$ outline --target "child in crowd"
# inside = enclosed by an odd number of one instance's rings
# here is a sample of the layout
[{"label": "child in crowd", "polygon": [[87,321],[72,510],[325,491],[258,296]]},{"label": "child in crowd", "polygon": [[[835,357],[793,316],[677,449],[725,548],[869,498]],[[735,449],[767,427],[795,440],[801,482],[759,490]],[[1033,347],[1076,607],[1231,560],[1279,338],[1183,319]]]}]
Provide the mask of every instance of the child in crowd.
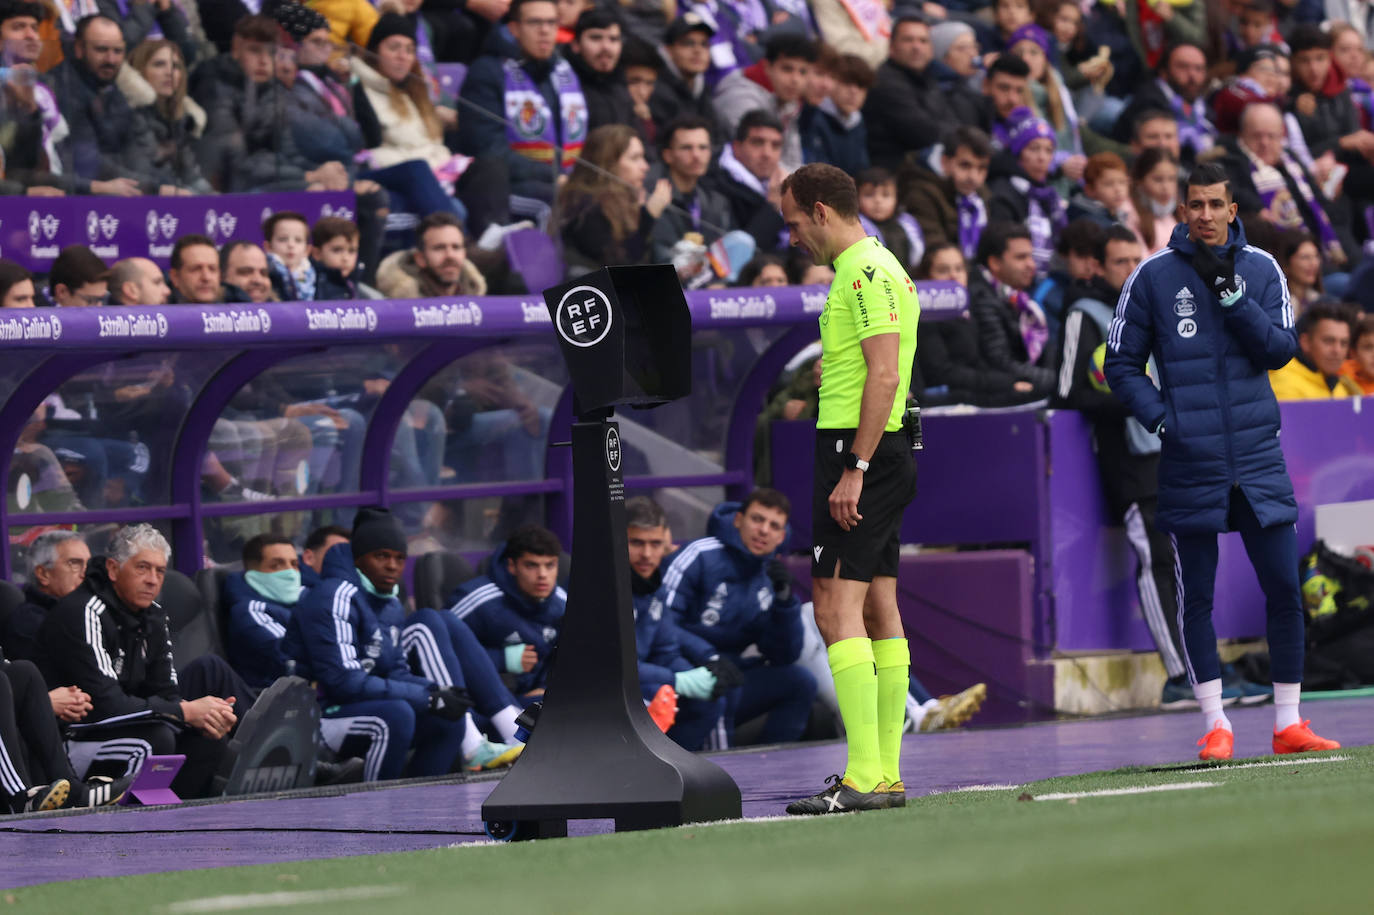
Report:
[{"label": "child in crowd", "polygon": [[1344,365],[1342,374],[1355,382],[1366,396],[1374,393],[1374,315],[1364,315],[1354,326],[1354,335],[1351,345],[1351,357]]},{"label": "child in crowd", "polygon": [[310,227],[304,216],[296,212],[283,211],[271,215],[263,224],[264,247],[274,290],[281,301],[313,301],[316,297],[317,274],[309,259],[309,241]]},{"label": "child in crowd", "polygon": [[359,230],[355,223],[337,216],[319,219],[312,232],[311,261],[317,275],[315,299],[323,301],[359,299],[358,288],[361,272],[358,268]]},{"label": "child in crowd", "polygon": [[835,165],[853,177],[868,167],[870,161],[867,146],[867,133],[861,110],[875,79],[875,71],[859,56],[848,54],[840,57],[832,70],[833,83],[829,96],[815,106],[805,105],[798,120],[805,162],[822,162]]},{"label": "child in crowd", "polygon": [[1105,227],[1119,223],[1139,235],[1139,219],[1131,199],[1130,177],[1125,162],[1116,153],[1104,152],[1089,157],[1083,174],[1084,188],[1071,199],[1068,214],[1070,220],[1081,218],[1091,219]]},{"label": "child in crowd", "polygon": [[1033,23],[1034,19],[1029,0],[994,0],[992,10],[996,31],[997,44],[994,50],[1010,50],[1009,39],[1022,27]]},{"label": "child in crowd", "polygon": [[1284,45],[1283,38],[1277,27],[1275,17],[1275,6],[1273,0],[1248,0],[1235,15],[1233,27],[1225,34],[1228,56],[1234,57],[1241,51],[1267,44],[1276,45]]},{"label": "child in crowd", "polygon": [[657,148],[656,126],[650,112],[649,101],[655,90],[661,59],[656,50],[646,42],[630,35],[625,39],[620,60],[620,65],[633,107],[633,117],[630,124],[639,134],[646,149]]},{"label": "child in crowd", "polygon": [[920,225],[912,214],[897,209],[897,185],[895,176],[887,170],[879,167],[871,167],[860,172],[856,180],[859,197],[860,221],[868,233],[878,238],[909,271],[914,271],[920,264],[925,252],[925,241]]},{"label": "child in crowd", "polygon": [[1174,154],[1165,147],[1151,147],[1141,151],[1132,168],[1132,197],[1147,255],[1157,252],[1166,246],[1177,223],[1179,163]]}]

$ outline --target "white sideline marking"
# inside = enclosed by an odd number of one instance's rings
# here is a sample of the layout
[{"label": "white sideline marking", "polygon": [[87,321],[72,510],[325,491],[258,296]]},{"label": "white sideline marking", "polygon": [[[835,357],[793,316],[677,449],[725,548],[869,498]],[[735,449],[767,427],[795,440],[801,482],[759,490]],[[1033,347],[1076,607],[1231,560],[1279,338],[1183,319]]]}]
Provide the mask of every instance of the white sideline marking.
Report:
[{"label": "white sideline marking", "polygon": [[372,899],[403,894],[409,891],[409,887],[377,885],[320,890],[298,891],[281,891],[268,893],[225,895],[188,900],[171,904],[165,910],[171,913],[192,913],[232,911],[247,909]]},{"label": "white sideline marking", "polygon": [[1189,782],[1149,786],[1135,786],[1123,788],[1081,792],[1045,794],[1033,797],[1035,801],[1064,800],[1093,797],[1118,796],[1170,791],[1211,788],[1225,783],[1217,781],[1215,782]]},{"label": "white sideline marking", "polygon": [[1348,761],[1352,757],[1341,755],[1329,757],[1310,757],[1287,760],[1280,760],[1219,766],[1209,771],[1192,769],[1186,770],[1177,770],[1193,775],[1261,767],[1274,767],[1294,765],[1329,763]]},{"label": "white sideline marking", "polygon": [[992,792],[1008,790],[1014,790],[1021,787],[1020,785],[1010,784],[977,784],[956,788],[944,793],[977,792]]}]

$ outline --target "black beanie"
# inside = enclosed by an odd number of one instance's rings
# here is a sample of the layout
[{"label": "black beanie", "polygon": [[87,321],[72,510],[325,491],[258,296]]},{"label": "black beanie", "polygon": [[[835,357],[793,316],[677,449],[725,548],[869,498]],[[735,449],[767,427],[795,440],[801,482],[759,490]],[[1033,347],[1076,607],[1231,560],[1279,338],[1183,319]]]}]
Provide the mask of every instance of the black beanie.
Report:
[{"label": "black beanie", "polygon": [[399,521],[387,509],[378,507],[367,507],[359,510],[355,518],[351,540],[351,547],[353,555],[356,559],[378,550],[393,550],[406,555],[408,549],[407,540]]},{"label": "black beanie", "polygon": [[282,2],[272,8],[270,14],[294,44],[303,41],[306,36],[315,31],[329,28],[328,20],[320,13],[297,2]]},{"label": "black beanie", "polygon": [[375,52],[382,41],[395,35],[402,35],[413,40],[416,38],[416,24],[405,16],[394,12],[387,12],[382,14],[373,28],[366,45],[368,51]]}]

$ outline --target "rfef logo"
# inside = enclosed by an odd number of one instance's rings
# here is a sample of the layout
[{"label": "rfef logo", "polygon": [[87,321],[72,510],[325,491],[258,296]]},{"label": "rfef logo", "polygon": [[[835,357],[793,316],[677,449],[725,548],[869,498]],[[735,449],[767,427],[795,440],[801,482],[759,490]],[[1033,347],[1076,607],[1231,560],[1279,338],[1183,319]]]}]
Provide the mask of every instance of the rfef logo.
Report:
[{"label": "rfef logo", "polygon": [[607,463],[612,472],[619,472],[621,467],[621,459],[622,455],[620,438],[615,427],[609,426],[606,431],[605,443]]},{"label": "rfef logo", "polygon": [[609,301],[604,293],[594,287],[581,285],[568,290],[561,299],[556,312],[556,326],[559,334],[570,344],[580,347],[591,347],[601,342],[610,330],[612,322],[612,313]]}]

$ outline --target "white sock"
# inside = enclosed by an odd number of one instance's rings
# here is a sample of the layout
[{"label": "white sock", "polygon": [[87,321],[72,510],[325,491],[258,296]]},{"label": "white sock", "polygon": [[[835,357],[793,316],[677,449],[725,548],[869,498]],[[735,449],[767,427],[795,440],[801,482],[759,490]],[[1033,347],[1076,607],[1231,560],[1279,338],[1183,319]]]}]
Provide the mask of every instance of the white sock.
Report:
[{"label": "white sock", "polygon": [[1232,726],[1224,712],[1221,696],[1223,688],[1222,679],[1215,679],[1199,683],[1193,686],[1195,697],[1199,701],[1204,719],[1205,728],[1208,732],[1217,727],[1221,727],[1228,731],[1233,731]]},{"label": "white sock", "polygon": [[1299,712],[1299,699],[1301,688],[1301,683],[1281,683],[1273,682],[1275,710],[1275,732],[1277,733],[1293,725],[1301,723]]},{"label": "white sock", "polygon": [[492,716],[491,721],[501,735],[504,742],[509,743],[518,742],[516,735],[517,728],[516,719],[520,713],[519,709],[513,706],[508,706]]},{"label": "white sock", "polygon": [[467,713],[464,720],[465,731],[461,745],[461,752],[466,757],[471,756],[480,746],[484,738],[482,734],[476,726],[471,713]]},{"label": "white sock", "polygon": [[914,729],[919,730],[921,723],[927,712],[926,708],[909,693],[906,699],[906,707],[907,715],[913,723]]}]

